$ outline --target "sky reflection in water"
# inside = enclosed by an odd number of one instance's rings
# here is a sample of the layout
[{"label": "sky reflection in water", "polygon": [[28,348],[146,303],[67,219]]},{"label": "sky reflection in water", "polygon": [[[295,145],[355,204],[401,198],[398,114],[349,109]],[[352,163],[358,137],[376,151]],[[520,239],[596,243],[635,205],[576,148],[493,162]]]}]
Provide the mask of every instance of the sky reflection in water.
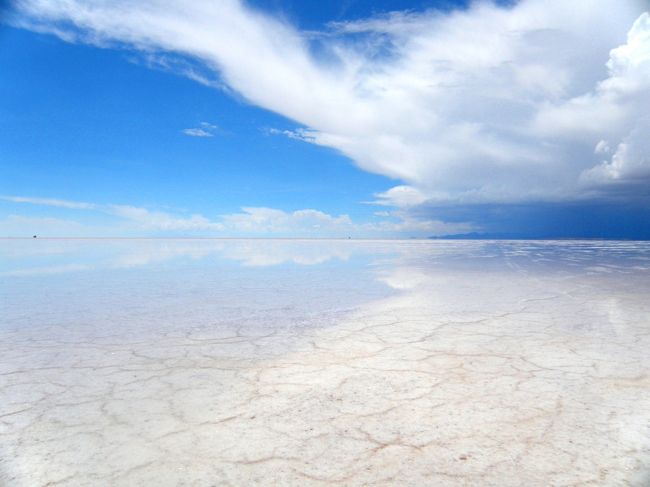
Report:
[{"label": "sky reflection in water", "polygon": [[324,482],[374,486],[398,477],[402,485],[478,483],[485,486],[581,484],[644,485],[649,470],[650,348],[650,242],[175,240],[35,240],[0,241],[0,389],[3,396],[0,483],[22,485],[99,483],[104,485],[253,484],[319,485]]}]

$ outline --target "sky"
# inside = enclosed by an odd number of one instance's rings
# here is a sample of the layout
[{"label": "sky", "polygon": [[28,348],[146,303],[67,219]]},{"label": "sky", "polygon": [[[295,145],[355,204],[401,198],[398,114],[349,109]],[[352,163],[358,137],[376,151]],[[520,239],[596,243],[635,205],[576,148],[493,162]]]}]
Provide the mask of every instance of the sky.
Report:
[{"label": "sky", "polygon": [[650,1],[642,0],[405,1],[197,0],[18,0],[4,4],[0,14],[0,236],[150,236],[361,237],[650,238]]}]

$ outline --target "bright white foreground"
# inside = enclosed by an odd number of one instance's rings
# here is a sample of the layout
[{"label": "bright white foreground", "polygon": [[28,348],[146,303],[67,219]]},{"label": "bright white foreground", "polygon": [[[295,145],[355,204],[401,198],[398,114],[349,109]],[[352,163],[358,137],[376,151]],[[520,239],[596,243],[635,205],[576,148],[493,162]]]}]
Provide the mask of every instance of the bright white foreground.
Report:
[{"label": "bright white foreground", "polygon": [[431,242],[139,240],[135,241],[0,241],[0,486],[222,486],[275,485],[516,486],[642,486],[650,484],[650,242]]}]

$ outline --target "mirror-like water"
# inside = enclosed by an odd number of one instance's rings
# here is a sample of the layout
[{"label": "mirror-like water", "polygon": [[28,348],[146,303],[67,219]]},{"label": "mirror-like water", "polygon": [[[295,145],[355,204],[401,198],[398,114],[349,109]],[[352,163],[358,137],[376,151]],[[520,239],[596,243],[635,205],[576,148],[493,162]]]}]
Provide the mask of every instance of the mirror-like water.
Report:
[{"label": "mirror-like water", "polygon": [[145,485],[418,485],[455,486],[646,485],[650,478],[650,242],[332,241],[260,240],[0,240],[0,486]]}]

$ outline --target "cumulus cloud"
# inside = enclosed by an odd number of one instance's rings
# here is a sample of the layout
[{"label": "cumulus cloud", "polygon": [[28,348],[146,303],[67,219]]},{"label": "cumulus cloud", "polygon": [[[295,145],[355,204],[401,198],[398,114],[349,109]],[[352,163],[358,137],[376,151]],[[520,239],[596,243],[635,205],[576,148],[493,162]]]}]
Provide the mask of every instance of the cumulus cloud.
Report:
[{"label": "cumulus cloud", "polygon": [[345,215],[335,217],[317,210],[309,209],[287,212],[277,209],[258,207],[244,207],[240,213],[223,216],[224,221],[228,227],[241,231],[281,232],[291,234],[295,232],[323,233],[332,230],[347,232],[354,230],[354,226],[349,216]]},{"label": "cumulus cloud", "polygon": [[[639,190],[640,194],[645,196],[650,190],[648,186],[650,182],[650,117],[647,117],[636,127],[619,143],[611,157],[596,166],[584,171],[581,175],[581,181],[585,186],[601,190],[614,185],[622,186],[626,188],[630,185],[636,184],[640,186]],[[611,149],[603,153],[609,154]]]},{"label": "cumulus cloud", "polygon": [[166,212],[156,211],[152,211],[145,208],[137,207],[126,205],[109,205],[104,207],[104,211],[111,214],[127,220],[135,224],[140,228],[146,230],[169,231],[176,231],[185,232],[213,230],[220,231],[224,229],[223,225],[217,222],[212,222],[207,218],[199,214],[194,214],[188,217],[183,218],[175,217]]},{"label": "cumulus cloud", "polygon": [[415,217],[404,211],[396,211],[384,214],[382,219],[366,223],[354,223],[348,215],[333,216],[317,210],[309,209],[288,212],[277,209],[258,207],[244,207],[241,213],[222,215],[222,221],[226,229],[237,234],[261,233],[266,234],[279,234],[289,236],[352,236],[377,237],[408,236],[433,236],[468,232],[475,229],[474,225],[465,222],[459,223],[447,223],[442,221]]},{"label": "cumulus cloud", "polygon": [[[214,220],[199,214],[179,216],[166,212],[128,205],[100,204],[54,199],[10,196],[1,198],[12,202],[46,206],[56,206],[71,209],[91,210],[118,218],[119,225],[112,228],[116,235],[129,234],[143,235],[166,234],[223,236],[337,237],[365,237],[426,236],[456,233],[461,230],[474,228],[470,224],[447,223],[416,218],[404,212],[386,212],[385,218],[368,223],[356,223],[346,214],[336,216],[314,209],[304,209],[292,211],[261,207],[243,207],[240,212],[219,215]],[[14,216],[4,222],[0,221],[0,235],[23,235],[28,229],[52,236],[53,226],[60,225],[53,231],[57,236],[67,229],[70,236],[85,233],[83,225],[76,223],[63,225],[63,220],[26,218]],[[112,227],[106,226],[102,234],[110,231]]]},{"label": "cumulus cloud", "polygon": [[[647,148],[641,145],[648,128],[642,123],[644,107],[650,106],[649,85],[650,20],[643,0],[523,0],[509,7],[478,1],[465,10],[396,13],[358,21],[334,24],[322,35],[304,34],[285,21],[257,11],[236,0],[182,2],[171,0],[66,0],[18,0],[15,24],[60,36],[63,40],[126,47],[148,54],[153,52],[190,59],[220,76],[222,83],[251,103],[286,116],[300,125],[284,135],[339,150],[363,169],[399,180],[398,186],[377,197],[379,202],[408,207],[421,201],[479,203],[574,200],[607,193],[625,181],[631,193],[639,178],[646,178]],[[593,150],[600,141],[618,149],[606,162]]]}]

